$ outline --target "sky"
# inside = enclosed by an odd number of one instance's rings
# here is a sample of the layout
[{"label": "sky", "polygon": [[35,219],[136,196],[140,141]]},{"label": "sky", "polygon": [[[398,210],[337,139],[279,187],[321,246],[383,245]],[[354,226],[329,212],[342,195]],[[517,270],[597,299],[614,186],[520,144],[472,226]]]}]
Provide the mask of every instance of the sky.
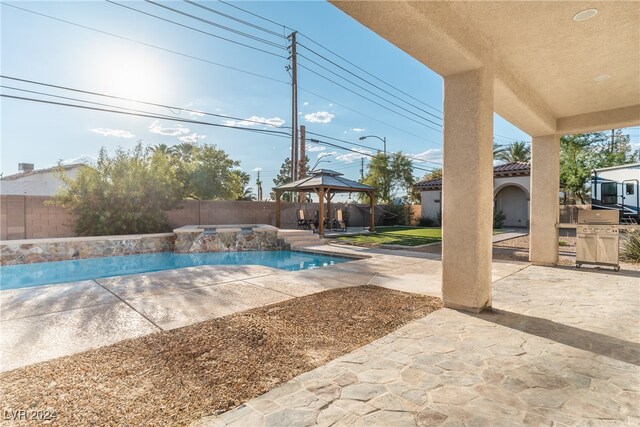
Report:
[{"label": "sky", "polygon": [[[441,112],[443,83],[441,77],[328,3],[319,1],[263,2],[197,2],[233,18],[225,17],[187,2],[152,3],[139,1],[119,3],[196,29],[200,32],[104,1],[61,2],[5,2],[0,6],[1,40],[1,75],[176,107],[169,109],[5,79],[1,85],[106,104],[102,106],[2,88],[3,94],[109,109],[134,109],[164,118],[141,117],[5,98],[0,101],[1,172],[4,176],[17,172],[18,162],[33,163],[37,169],[62,163],[93,162],[102,146],[112,153],[117,147],[132,149],[140,140],[145,145],[196,142],[214,144],[228,153],[251,177],[252,186],[260,170],[266,196],[284,159],[290,156],[290,138],[242,130],[238,127],[286,132],[291,124],[291,90],[285,37],[294,29],[299,31],[298,84],[299,124],[325,137],[310,136],[370,154],[383,147],[376,137],[358,141],[361,136],[374,135],[387,139],[387,151],[401,151],[415,158],[415,176],[419,178],[442,162]],[[354,180],[360,177],[360,159],[368,156],[307,141],[311,166],[322,158],[321,167],[335,170]],[[530,137],[495,114],[494,127],[496,142],[503,144]],[[174,121],[170,118],[222,124],[229,128]],[[633,144],[638,144],[639,128],[628,129]],[[211,34],[271,52],[270,54],[215,37]],[[167,7],[199,17],[207,23],[165,8]],[[243,120],[204,115],[200,112],[236,117]],[[262,27],[265,31],[240,23],[235,18]],[[373,147],[368,149],[326,137]],[[361,87],[356,87],[335,74],[339,74]],[[334,55],[345,57],[359,69]],[[338,68],[317,54],[348,70]],[[232,31],[211,25],[211,21]],[[252,13],[240,11],[234,5]]]}]

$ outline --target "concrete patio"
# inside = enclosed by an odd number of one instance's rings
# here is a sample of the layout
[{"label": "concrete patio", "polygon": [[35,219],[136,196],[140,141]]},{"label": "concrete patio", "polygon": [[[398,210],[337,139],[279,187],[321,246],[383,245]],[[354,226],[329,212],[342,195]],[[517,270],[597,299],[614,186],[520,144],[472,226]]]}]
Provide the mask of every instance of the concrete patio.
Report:
[{"label": "concrete patio", "polygon": [[[1,291],[0,336],[0,371],[5,371],[115,343],[125,339],[134,338],[164,330],[168,330],[305,295],[341,287],[371,284],[426,294],[440,295],[441,263],[433,255],[408,252],[376,250],[322,245],[312,250],[368,258],[355,260],[327,268],[292,272],[256,265],[234,266],[204,266],[150,273]],[[496,263],[494,267],[494,280],[499,279],[524,267],[520,264]]]},{"label": "concrete patio", "polygon": [[[201,426],[352,425],[356,426],[501,425],[640,425],[640,275],[636,273],[617,273],[519,265],[512,273],[496,280],[494,263],[493,312],[470,314],[444,308],[389,335],[293,380],[220,416],[206,418],[195,424]],[[405,289],[411,282],[416,289],[424,285],[424,265],[417,272],[410,265],[378,274],[372,283]]]}]

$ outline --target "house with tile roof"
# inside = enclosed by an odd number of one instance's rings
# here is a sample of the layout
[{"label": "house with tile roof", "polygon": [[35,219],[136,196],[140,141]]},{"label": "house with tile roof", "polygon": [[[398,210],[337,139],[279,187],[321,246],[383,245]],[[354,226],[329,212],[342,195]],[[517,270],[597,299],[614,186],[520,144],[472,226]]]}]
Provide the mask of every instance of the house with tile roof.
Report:
[{"label": "house with tile roof", "polygon": [[[494,169],[493,187],[494,201],[494,210],[503,212],[505,216],[504,227],[529,227],[530,176],[531,168],[529,163],[521,162],[514,162],[506,164],[496,165]],[[423,218],[430,218],[435,219],[440,218],[442,202],[442,178],[417,182],[414,187],[421,192],[422,208],[421,214]]]}]

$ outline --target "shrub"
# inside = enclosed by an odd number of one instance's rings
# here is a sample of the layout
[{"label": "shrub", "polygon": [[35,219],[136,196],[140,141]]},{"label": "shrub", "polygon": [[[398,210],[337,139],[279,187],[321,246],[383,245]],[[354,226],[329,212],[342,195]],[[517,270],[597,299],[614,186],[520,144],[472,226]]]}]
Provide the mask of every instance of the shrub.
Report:
[{"label": "shrub", "polygon": [[430,217],[426,216],[427,217],[420,217],[418,221],[418,225],[424,227],[433,227],[438,226],[438,221]]},{"label": "shrub", "polygon": [[503,226],[504,221],[506,217],[502,211],[498,210],[499,211],[494,211],[493,220],[493,228],[496,229],[501,229]]},{"label": "shrub", "polygon": [[165,212],[177,207],[182,195],[182,187],[166,153],[146,151],[140,144],[131,152],[119,149],[112,158],[102,148],[95,167],[83,167],[74,180],[62,174],[67,187],[55,195],[48,203],[66,207],[76,218],[76,231],[81,236],[130,234],[163,232],[169,229]]},{"label": "shrub", "polygon": [[621,260],[634,263],[640,263],[640,232],[636,230],[631,230],[623,237],[622,241]]}]

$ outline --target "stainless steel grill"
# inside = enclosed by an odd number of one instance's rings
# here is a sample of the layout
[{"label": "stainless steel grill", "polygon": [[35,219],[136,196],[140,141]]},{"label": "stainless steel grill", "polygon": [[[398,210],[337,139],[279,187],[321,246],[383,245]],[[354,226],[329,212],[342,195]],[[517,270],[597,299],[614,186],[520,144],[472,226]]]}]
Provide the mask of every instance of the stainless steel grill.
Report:
[{"label": "stainless steel grill", "polygon": [[601,265],[614,267],[615,271],[619,270],[619,210],[579,210],[578,215],[576,253],[576,266],[578,268],[584,264]]}]

